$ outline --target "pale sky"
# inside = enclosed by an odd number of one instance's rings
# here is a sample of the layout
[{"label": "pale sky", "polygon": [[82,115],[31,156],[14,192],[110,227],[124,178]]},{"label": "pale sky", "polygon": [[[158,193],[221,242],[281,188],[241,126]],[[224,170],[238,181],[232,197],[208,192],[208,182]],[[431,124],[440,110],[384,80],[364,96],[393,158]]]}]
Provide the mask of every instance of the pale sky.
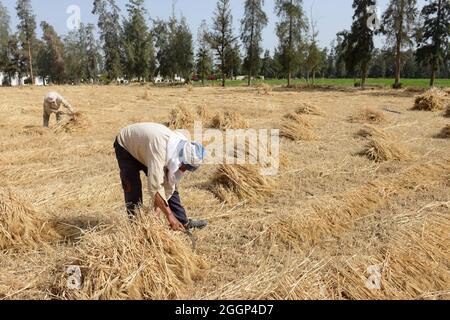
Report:
[{"label": "pale sky", "polygon": [[[336,33],[349,28],[351,24],[353,12],[352,5],[353,0],[304,0],[304,10],[308,18],[312,14],[317,23],[319,31],[319,41],[321,46],[329,46],[330,42],[335,39]],[[58,33],[62,35],[69,31],[66,22],[69,17],[66,9],[72,5],[80,7],[82,23],[96,23],[96,17],[91,14],[93,0],[32,0],[38,26],[44,20],[53,25]],[[176,0],[176,16],[185,15],[195,39],[199,25],[204,18],[210,24],[216,4],[216,0]],[[263,33],[263,47],[272,51],[276,47],[278,42],[275,32],[275,25],[278,19],[274,13],[274,0],[265,0],[265,10],[269,18],[269,24]],[[172,0],[146,0],[146,7],[151,18],[168,18],[172,12]],[[238,34],[243,13],[244,0],[231,0],[231,4],[234,21],[234,32]],[[13,30],[17,24],[17,18],[14,8],[16,0],[0,0],[0,2],[8,8],[11,17]],[[128,0],[115,0],[122,10],[121,14],[126,15],[125,5]],[[381,11],[386,8],[388,0],[377,0]],[[382,46],[382,39],[376,39],[377,46]],[[426,0],[418,0],[420,9]],[[38,35],[42,34],[39,26]]]}]

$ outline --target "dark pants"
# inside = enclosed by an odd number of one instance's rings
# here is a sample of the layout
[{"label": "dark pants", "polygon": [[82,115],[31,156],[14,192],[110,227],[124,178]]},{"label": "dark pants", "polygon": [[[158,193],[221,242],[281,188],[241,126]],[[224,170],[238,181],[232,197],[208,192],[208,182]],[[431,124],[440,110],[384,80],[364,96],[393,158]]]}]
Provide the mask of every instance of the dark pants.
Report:
[{"label": "dark pants", "polygon": [[[44,110],[43,117],[43,123],[44,127],[48,128],[49,126],[49,122],[51,114],[51,113],[48,112]],[[56,115],[57,123],[60,123],[61,121],[61,114],[58,112],[56,112],[55,115]]]},{"label": "dark pants", "polygon": [[[125,149],[120,145],[116,139],[114,146],[120,170],[120,175],[128,214],[131,218],[135,216],[139,207],[143,205],[142,185],[140,175],[141,170],[148,176],[148,168],[136,159]],[[172,197],[168,201],[169,207],[177,219],[185,226],[188,222],[186,212],[182,205],[179,193],[176,190]]]}]

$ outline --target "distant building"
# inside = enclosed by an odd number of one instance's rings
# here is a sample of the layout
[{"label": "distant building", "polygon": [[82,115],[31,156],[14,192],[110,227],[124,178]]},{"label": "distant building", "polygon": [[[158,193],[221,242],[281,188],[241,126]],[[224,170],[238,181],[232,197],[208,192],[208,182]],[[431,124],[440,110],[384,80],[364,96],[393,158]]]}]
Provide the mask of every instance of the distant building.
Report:
[{"label": "distant building", "polygon": [[[0,73],[0,85],[3,86],[15,86],[24,85],[25,83],[25,79],[28,77],[23,77],[19,78],[17,74],[11,78],[11,83],[9,83],[10,80],[7,75],[1,72]],[[49,83],[48,79],[45,79],[45,80],[41,77],[37,76],[36,78],[35,76],[35,85],[37,86],[41,86],[48,85]]]}]

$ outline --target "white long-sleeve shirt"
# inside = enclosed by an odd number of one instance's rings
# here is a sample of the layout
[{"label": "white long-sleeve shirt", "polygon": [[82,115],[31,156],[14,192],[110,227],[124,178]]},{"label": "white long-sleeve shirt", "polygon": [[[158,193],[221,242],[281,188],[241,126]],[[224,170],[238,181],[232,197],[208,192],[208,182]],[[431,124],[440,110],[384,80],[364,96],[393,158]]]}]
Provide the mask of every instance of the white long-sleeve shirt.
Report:
[{"label": "white long-sleeve shirt", "polygon": [[[49,92],[45,97],[43,107],[45,112],[49,113],[57,113],[62,105],[64,107],[71,113],[75,112],[73,108],[70,104],[70,103],[59,94],[55,92]],[[52,102],[50,101],[49,97],[56,95],[56,101]]]},{"label": "white long-sleeve shirt", "polygon": [[127,127],[121,130],[118,136],[118,143],[132,155],[136,159],[148,168],[148,188],[153,200],[157,193],[161,196],[166,203],[172,196],[176,190],[176,186],[170,183],[167,176],[167,152],[169,141],[174,134],[172,130],[160,124],[152,123],[139,123]]}]

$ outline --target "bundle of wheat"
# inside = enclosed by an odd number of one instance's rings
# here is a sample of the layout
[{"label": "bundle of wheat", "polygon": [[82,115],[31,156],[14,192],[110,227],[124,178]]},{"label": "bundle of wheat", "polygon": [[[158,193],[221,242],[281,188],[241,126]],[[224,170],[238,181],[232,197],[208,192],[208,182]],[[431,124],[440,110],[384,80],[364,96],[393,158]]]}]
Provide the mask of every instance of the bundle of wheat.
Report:
[{"label": "bundle of wheat", "polygon": [[411,159],[412,155],[408,150],[403,147],[398,145],[394,142],[389,141],[380,137],[371,138],[365,147],[360,154],[367,157],[371,160],[376,162],[391,161],[401,161]]},{"label": "bundle of wheat", "polygon": [[183,104],[181,104],[176,108],[171,110],[169,122],[169,127],[172,129],[188,129],[193,127],[194,125],[195,120],[195,116],[191,109]]},{"label": "bundle of wheat", "polygon": [[438,138],[445,139],[449,139],[450,137],[450,125],[446,125],[437,136]]},{"label": "bundle of wheat", "polygon": [[307,128],[312,128],[312,126],[310,122],[303,118],[301,114],[297,113],[289,113],[285,115],[284,118],[288,120],[291,120],[300,124]]},{"label": "bundle of wheat", "polygon": [[87,130],[90,126],[90,121],[86,115],[81,112],[77,112],[72,115],[66,120],[64,120],[57,124],[57,125],[54,129],[55,132],[61,132],[72,133],[81,132]]},{"label": "bundle of wheat", "polygon": [[376,127],[371,125],[366,124],[365,126],[356,133],[356,136],[366,138],[378,138],[387,139],[391,137],[391,135],[382,129]]},{"label": "bundle of wheat", "polygon": [[272,91],[272,87],[268,84],[264,83],[260,84],[259,84],[256,86],[258,91],[258,94],[263,95],[270,95]]},{"label": "bundle of wheat", "polygon": [[298,114],[315,115],[319,116],[323,116],[325,114],[316,107],[307,103],[301,103],[301,105],[297,108],[295,112]]},{"label": "bundle of wheat", "polygon": [[198,106],[196,111],[197,119],[198,120],[202,122],[203,126],[209,126],[211,121],[212,116],[211,115],[208,110],[206,106],[202,104],[203,105]]},{"label": "bundle of wheat", "polygon": [[373,123],[382,123],[386,122],[386,118],[384,113],[370,108],[367,108],[362,111],[356,115],[350,116],[349,121],[352,122],[362,123],[366,122]]},{"label": "bundle of wheat", "polygon": [[241,114],[237,112],[233,112],[227,111],[225,113],[221,114],[217,114],[211,121],[211,127],[215,129],[225,130],[230,129],[245,129],[249,128],[249,122],[241,116]]},{"label": "bundle of wheat", "polygon": [[412,110],[435,111],[443,110],[445,105],[445,93],[441,90],[437,88],[432,88],[421,95],[417,96],[415,100],[415,104]]},{"label": "bundle of wheat", "polygon": [[211,190],[219,199],[225,202],[232,203],[238,200],[251,202],[262,201],[273,195],[275,185],[273,179],[261,175],[259,166],[255,165],[220,165],[214,175],[211,184],[212,185]]},{"label": "bundle of wheat", "polygon": [[28,247],[36,248],[41,246],[46,242],[59,240],[59,236],[54,230],[43,214],[36,212],[32,206],[23,198],[18,196],[8,189],[0,187],[0,249]]},{"label": "bundle of wheat", "polygon": [[[109,230],[85,235],[81,243],[75,248],[74,257],[62,269],[62,273],[55,281],[54,294],[63,299],[85,299],[116,300],[139,299],[152,300],[173,299],[186,296],[188,287],[197,279],[208,266],[206,262],[192,251],[179,234],[173,234],[160,220],[153,216],[148,215],[137,218],[132,224],[126,221],[116,226],[114,233]],[[66,275],[67,266],[77,266],[80,271],[74,285],[79,285],[79,290],[70,290],[67,285],[70,275]]]},{"label": "bundle of wheat", "polygon": [[311,125],[305,125],[306,120],[304,120],[300,123],[296,121],[289,120],[285,120],[282,124],[280,132],[280,136],[289,139],[293,141],[299,141],[303,140],[305,141],[309,141],[317,139],[317,137],[314,132],[310,129]]}]

